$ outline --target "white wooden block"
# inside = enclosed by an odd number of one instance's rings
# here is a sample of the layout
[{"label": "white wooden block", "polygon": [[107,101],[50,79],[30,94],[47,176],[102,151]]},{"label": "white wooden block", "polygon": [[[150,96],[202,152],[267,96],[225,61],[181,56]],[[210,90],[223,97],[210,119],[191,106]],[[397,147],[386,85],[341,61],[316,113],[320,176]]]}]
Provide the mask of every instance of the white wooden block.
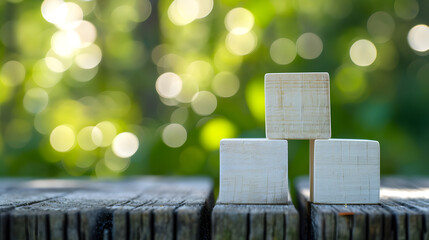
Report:
[{"label": "white wooden block", "polygon": [[318,139],[331,137],[331,122],[330,99],[330,94],[329,73],[269,73],[265,75],[266,137],[270,139]]},{"label": "white wooden block", "polygon": [[345,139],[324,139],[320,140],[310,140],[310,198],[312,202],[317,203],[340,204],[374,204],[379,202],[380,182],[380,147],[378,141],[367,140]]},{"label": "white wooden block", "polygon": [[220,143],[220,185],[218,203],[243,204],[287,204],[288,200],[288,146],[286,140],[250,139],[223,139]]}]

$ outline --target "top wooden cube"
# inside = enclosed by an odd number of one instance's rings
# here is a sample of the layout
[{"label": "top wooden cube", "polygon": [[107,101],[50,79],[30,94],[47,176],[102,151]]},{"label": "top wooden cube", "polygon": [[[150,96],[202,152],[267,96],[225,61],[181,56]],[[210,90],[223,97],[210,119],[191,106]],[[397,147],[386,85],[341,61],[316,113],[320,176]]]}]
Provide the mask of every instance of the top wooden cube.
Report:
[{"label": "top wooden cube", "polygon": [[265,75],[265,99],[266,137],[270,139],[326,139],[331,137],[330,88],[328,73],[269,73]]}]

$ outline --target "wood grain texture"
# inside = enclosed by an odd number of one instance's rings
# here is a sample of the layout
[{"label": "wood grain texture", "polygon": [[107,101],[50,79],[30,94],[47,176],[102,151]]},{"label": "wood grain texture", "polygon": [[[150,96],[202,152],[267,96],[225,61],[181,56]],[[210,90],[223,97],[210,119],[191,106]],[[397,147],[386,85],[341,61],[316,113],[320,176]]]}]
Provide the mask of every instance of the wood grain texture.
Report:
[{"label": "wood grain texture", "polygon": [[307,239],[428,239],[429,235],[429,230],[427,221],[429,213],[429,183],[428,179],[414,178],[386,177],[381,179],[380,203],[373,205],[346,205],[324,204],[315,204],[310,201],[309,181],[308,177],[300,177],[295,180],[295,188],[298,200],[298,209],[301,215],[304,214],[308,217],[301,218],[301,233],[304,233],[303,238]]},{"label": "wood grain texture", "polygon": [[223,139],[220,144],[220,182],[218,202],[232,204],[288,204],[288,148],[286,140],[250,139]]},{"label": "wood grain texture", "polygon": [[319,203],[350,204],[374,204],[379,202],[380,180],[380,147],[378,141],[349,139],[319,139],[310,141],[310,185],[310,198],[312,202]]},{"label": "wood grain texture", "polygon": [[215,206],[212,213],[212,240],[245,239],[299,239],[299,216],[297,211],[291,202],[286,205],[239,205],[217,204]]},{"label": "wood grain texture", "polygon": [[328,73],[269,73],[265,75],[265,95],[266,137],[270,139],[323,139],[331,137],[331,121],[330,98],[330,86]]},{"label": "wood grain texture", "polygon": [[187,178],[173,177],[169,178],[151,177],[129,178],[119,181],[61,180],[12,180],[5,184],[0,180],[0,231],[0,240],[29,239],[65,239],[69,240],[102,239],[206,239],[210,238],[209,218],[213,203],[212,182],[205,178]]}]

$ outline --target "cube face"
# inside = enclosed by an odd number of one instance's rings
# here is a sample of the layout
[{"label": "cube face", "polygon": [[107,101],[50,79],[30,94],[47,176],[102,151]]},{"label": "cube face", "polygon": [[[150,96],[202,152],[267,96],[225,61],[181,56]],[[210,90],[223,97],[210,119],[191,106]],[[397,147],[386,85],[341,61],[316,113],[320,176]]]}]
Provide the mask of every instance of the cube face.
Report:
[{"label": "cube face", "polygon": [[265,75],[266,137],[270,139],[322,139],[331,137],[330,89],[328,73],[270,73]]},{"label": "cube face", "polygon": [[328,139],[324,140],[310,140],[310,198],[312,202],[317,203],[352,204],[374,204],[379,202],[380,182],[380,149],[378,141],[364,140],[340,139]]},{"label": "cube face", "polygon": [[288,201],[288,148],[286,140],[250,139],[223,139],[220,144],[220,185],[218,203],[243,204],[286,204]]}]

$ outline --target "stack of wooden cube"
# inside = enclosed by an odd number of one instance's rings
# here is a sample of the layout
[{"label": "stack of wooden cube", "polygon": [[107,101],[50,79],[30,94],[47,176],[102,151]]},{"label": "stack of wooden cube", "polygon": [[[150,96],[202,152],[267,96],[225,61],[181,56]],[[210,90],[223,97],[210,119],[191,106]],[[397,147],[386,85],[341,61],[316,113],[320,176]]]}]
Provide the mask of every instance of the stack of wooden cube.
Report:
[{"label": "stack of wooden cube", "polygon": [[310,198],[312,202],[319,203],[344,204],[370,204],[379,202],[380,180],[380,150],[378,141],[350,139],[331,139],[331,118],[329,73],[270,73],[265,75],[265,111],[266,139],[222,139],[220,145],[220,183],[218,203],[243,204],[288,204],[288,140],[301,139],[310,140]]}]

